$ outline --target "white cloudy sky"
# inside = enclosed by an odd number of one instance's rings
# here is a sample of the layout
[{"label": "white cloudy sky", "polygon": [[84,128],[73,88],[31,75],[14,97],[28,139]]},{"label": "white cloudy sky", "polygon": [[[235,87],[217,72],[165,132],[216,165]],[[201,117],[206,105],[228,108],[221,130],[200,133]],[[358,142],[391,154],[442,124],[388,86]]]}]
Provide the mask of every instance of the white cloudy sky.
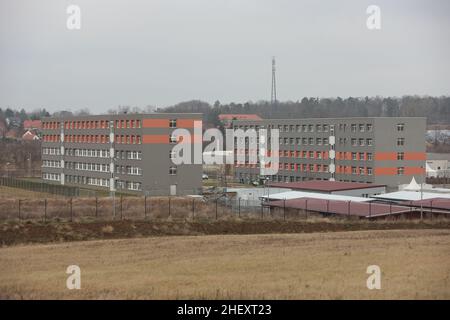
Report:
[{"label": "white cloudy sky", "polygon": [[[323,97],[374,96],[399,96],[407,94],[450,95],[450,1],[410,0],[401,1],[361,0],[330,1],[270,0],[67,0],[0,0],[0,107],[23,107],[28,110],[43,106],[51,110],[88,108],[97,113],[119,105],[143,106],[150,105],[165,106],[189,99],[200,99],[210,102],[240,102],[270,99],[271,56],[277,57],[278,100],[298,100],[305,96]],[[366,8],[373,3],[381,8],[381,31],[371,31],[366,28]],[[69,31],[66,27],[66,7],[76,3],[81,9],[81,30]]]}]

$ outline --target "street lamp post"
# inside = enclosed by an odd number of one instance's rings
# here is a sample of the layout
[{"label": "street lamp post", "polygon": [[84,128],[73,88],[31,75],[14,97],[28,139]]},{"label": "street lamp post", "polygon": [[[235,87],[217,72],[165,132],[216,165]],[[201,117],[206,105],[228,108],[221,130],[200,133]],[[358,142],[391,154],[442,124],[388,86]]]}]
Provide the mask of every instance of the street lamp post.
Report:
[{"label": "street lamp post", "polygon": [[6,168],[7,178],[9,178],[9,168],[10,162],[7,162],[6,164]]},{"label": "street lamp post", "polygon": [[[420,189],[421,199],[421,204],[420,202],[421,207],[420,211],[421,221],[423,218],[423,182],[424,180],[421,181]],[[424,179],[423,175],[422,174],[422,179]]]}]

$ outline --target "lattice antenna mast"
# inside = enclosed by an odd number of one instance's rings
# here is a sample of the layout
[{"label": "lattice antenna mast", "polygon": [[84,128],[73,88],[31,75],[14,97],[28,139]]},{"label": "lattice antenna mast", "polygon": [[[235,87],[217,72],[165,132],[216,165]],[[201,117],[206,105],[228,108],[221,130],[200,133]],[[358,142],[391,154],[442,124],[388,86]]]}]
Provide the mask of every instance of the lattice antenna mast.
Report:
[{"label": "lattice antenna mast", "polygon": [[276,87],[276,68],[275,57],[272,57],[272,77],[271,96],[271,103],[272,105],[276,104],[277,100]]}]

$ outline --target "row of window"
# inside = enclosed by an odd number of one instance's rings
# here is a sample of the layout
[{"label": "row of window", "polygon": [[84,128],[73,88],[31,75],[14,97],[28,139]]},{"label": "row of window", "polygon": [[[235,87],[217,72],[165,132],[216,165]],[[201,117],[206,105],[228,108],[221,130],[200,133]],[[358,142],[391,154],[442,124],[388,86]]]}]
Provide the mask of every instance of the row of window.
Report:
[{"label": "row of window", "polygon": [[[110,120],[79,120],[77,121],[64,121],[64,128],[67,129],[108,129],[110,126]],[[141,120],[130,119],[132,120],[115,120],[115,128],[141,128]],[[55,121],[49,122],[43,122],[43,129],[59,129],[62,123]]]},{"label": "row of window", "polygon": [[109,187],[110,185],[110,181],[109,179],[101,178],[97,178],[81,176],[71,175],[66,175],[65,178],[65,182],[69,183],[78,184],[83,184],[96,186],[105,187]]},{"label": "row of window", "polygon": [[[277,128],[281,132],[327,132],[331,129],[335,129],[333,125],[323,124],[315,124],[317,125],[309,124],[302,125],[268,125],[268,128],[273,129]],[[369,123],[361,123],[357,124],[353,123],[354,124],[350,124],[351,132],[373,132],[373,124]],[[239,126],[234,126],[234,129],[241,129],[245,130],[252,129],[258,130],[260,126],[258,125],[241,125]],[[396,123],[396,128],[398,132],[404,131],[405,127],[405,123]],[[347,131],[348,123],[339,123],[339,130],[344,132]]]},{"label": "row of window", "polygon": [[45,155],[60,155],[61,153],[61,149],[59,148],[47,148],[47,147],[42,149],[42,153]]},{"label": "row of window", "polygon": [[50,173],[42,173],[42,178],[45,180],[56,181],[60,181],[61,177],[60,179],[60,174]]},{"label": "row of window", "polygon": [[81,162],[67,162],[66,161],[65,166],[67,169],[84,171],[105,172],[110,172],[110,165],[108,164],[85,163]]},{"label": "row of window", "polygon": [[122,166],[116,165],[115,172],[120,174],[137,175],[142,175],[142,168],[138,167],[130,166]]},{"label": "row of window", "polygon": [[[266,177],[270,180],[268,181],[279,182],[295,182],[313,180],[328,180],[328,178],[312,177],[304,176],[275,175]],[[252,181],[259,181],[261,177],[259,175],[239,173],[238,179],[243,183],[247,182],[248,183]],[[337,181],[350,182],[368,182],[363,179],[356,176],[352,176],[353,180],[343,179],[337,179]]]},{"label": "row of window", "polygon": [[327,145],[330,143],[329,142],[328,138],[307,138],[303,137],[305,138],[279,138],[279,144],[282,145]]},{"label": "row of window", "polygon": [[116,135],[115,138],[115,143],[122,144],[140,144],[142,143],[141,136],[137,135]]},{"label": "row of window", "polygon": [[103,149],[84,149],[72,148],[69,148],[65,149],[65,154],[68,156],[84,157],[101,158],[109,158],[110,156],[109,150]]},{"label": "row of window", "polygon": [[125,159],[132,160],[141,160],[142,158],[142,152],[140,151],[130,151],[120,150],[116,150],[116,159],[120,159],[125,160]]},{"label": "row of window", "polygon": [[296,164],[290,163],[292,164],[286,163],[279,163],[279,170],[291,171],[306,172],[321,172],[328,173],[329,171],[329,167],[328,165],[316,164]]},{"label": "row of window", "polygon": [[142,184],[139,182],[135,182],[119,180],[119,181],[116,182],[116,185],[117,189],[126,189],[134,191],[141,191],[142,189]]},{"label": "row of window", "polygon": [[373,175],[373,169],[370,167],[359,167],[351,166],[353,167],[347,166],[337,166],[336,169],[336,174],[343,174],[362,175],[366,175],[370,176]]},{"label": "row of window", "polygon": [[61,167],[61,161],[57,160],[43,160],[42,163],[42,167],[59,168]]},{"label": "row of window", "polygon": [[102,143],[107,144],[105,143],[110,143],[110,139],[109,135],[65,135],[64,137],[64,141],[70,143]]},{"label": "row of window", "polygon": [[[66,175],[66,182],[70,183],[79,184],[84,184],[103,187],[110,187],[110,179],[99,178],[95,178],[82,176],[70,175]],[[115,182],[118,189],[126,189],[136,191],[140,191],[142,183],[138,182],[133,182],[127,181],[119,180]]]},{"label": "row of window", "polygon": [[[109,135],[64,135],[64,141],[70,143],[110,143]],[[121,144],[141,144],[142,142],[141,136],[137,135],[116,135],[115,142]],[[60,135],[43,135],[43,142],[61,142],[61,138]],[[176,137],[170,137],[170,142],[176,143]]]},{"label": "row of window", "polygon": [[[117,120],[113,121],[105,120],[86,120],[68,121],[64,121],[64,129],[108,129],[113,122],[115,128],[121,129],[128,128],[141,128],[142,125],[141,120],[135,119],[131,119],[129,120]],[[43,122],[43,129],[59,129],[61,125],[61,122],[55,121],[49,121],[47,122]],[[169,119],[169,128],[177,128],[177,119]]]}]

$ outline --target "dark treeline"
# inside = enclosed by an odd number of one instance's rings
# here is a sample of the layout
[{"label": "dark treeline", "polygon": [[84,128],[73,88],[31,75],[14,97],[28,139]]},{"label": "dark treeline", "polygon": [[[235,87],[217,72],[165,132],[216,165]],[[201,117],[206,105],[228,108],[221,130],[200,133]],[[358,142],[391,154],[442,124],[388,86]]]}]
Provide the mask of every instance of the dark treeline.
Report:
[{"label": "dark treeline", "polygon": [[382,116],[390,117],[403,116],[417,117],[415,116],[427,117],[429,124],[437,124],[450,125],[450,97],[445,96],[440,97],[405,96],[400,98],[367,97],[363,98],[356,98],[350,97],[345,99],[339,98],[304,98],[300,101],[277,102],[273,105],[266,101],[222,104],[217,100],[212,106],[206,102],[195,100],[180,103],[170,107],[157,109],[158,112],[181,112],[183,113],[194,112],[204,113],[204,121],[210,126],[219,126],[218,115],[224,113],[240,114],[243,113],[252,113],[260,115],[263,118],[290,118],[355,117]]}]

